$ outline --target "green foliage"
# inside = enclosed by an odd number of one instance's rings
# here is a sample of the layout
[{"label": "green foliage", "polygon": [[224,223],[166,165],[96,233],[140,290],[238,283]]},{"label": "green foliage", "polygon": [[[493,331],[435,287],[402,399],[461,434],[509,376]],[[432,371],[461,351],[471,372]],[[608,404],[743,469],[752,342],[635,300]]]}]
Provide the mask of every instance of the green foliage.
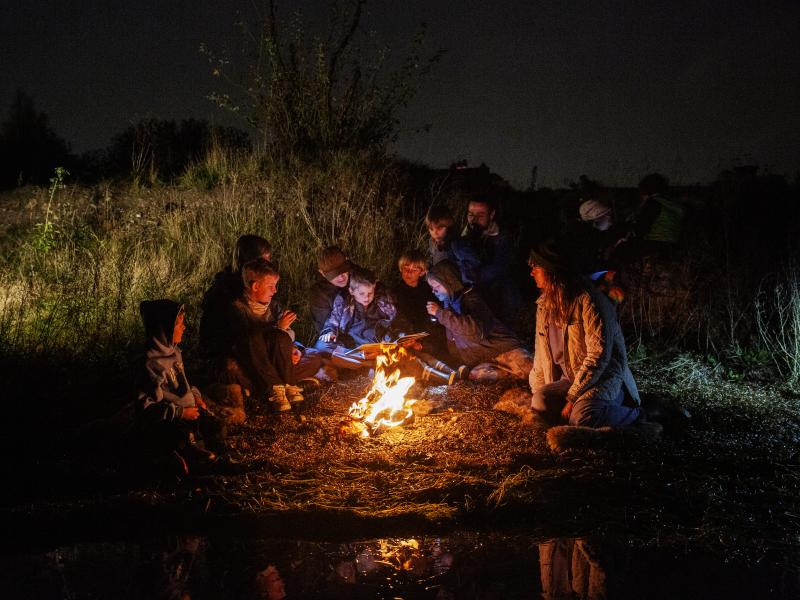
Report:
[{"label": "green foliage", "polygon": [[50,179],[50,183],[47,206],[44,221],[35,225],[35,234],[32,242],[35,249],[41,252],[47,252],[54,246],[56,235],[55,226],[51,219],[52,203],[57,191],[64,188],[64,177],[70,174],[64,167],[55,167],[54,176]]},{"label": "green foliage", "polygon": [[[243,233],[256,233],[272,241],[281,273],[280,294],[302,314],[295,327],[302,339],[308,340],[312,332],[305,299],[320,248],[328,244],[339,243],[361,264],[371,266],[385,276],[393,270],[398,247],[411,236],[418,224],[404,219],[392,169],[368,170],[350,156],[342,156],[325,166],[294,173],[255,177],[259,157],[237,158],[241,171],[234,171],[234,164],[218,165],[224,175],[213,191],[203,193],[171,187],[136,192],[105,189],[98,199],[96,191],[69,187],[70,198],[61,198],[57,192],[65,174],[63,170],[40,201],[45,225],[58,213],[58,227],[42,228],[50,237],[40,237],[41,244],[29,243],[30,235],[8,242],[10,251],[0,267],[0,333],[4,351],[21,355],[32,352],[53,353],[64,358],[99,357],[140,345],[139,301],[167,297],[186,303],[190,324],[198,325],[200,301],[214,274],[228,264],[235,240]],[[190,331],[187,344],[195,343]]]},{"label": "green foliage", "polygon": [[332,2],[326,36],[310,36],[299,12],[291,22],[282,21],[277,14],[274,0],[268,0],[264,17],[254,29],[244,23],[244,64],[237,64],[203,46],[201,50],[208,56],[214,75],[223,79],[233,87],[234,94],[216,93],[210,96],[219,106],[244,115],[250,125],[260,131],[262,144],[271,158],[279,164],[312,163],[323,161],[343,152],[362,156],[382,155],[388,142],[396,138],[398,130],[398,112],[414,95],[418,81],[427,73],[439,56],[423,57],[424,29],[415,37],[407,54],[391,67],[389,48],[376,46],[360,27],[365,0],[355,0],[344,5]]}]

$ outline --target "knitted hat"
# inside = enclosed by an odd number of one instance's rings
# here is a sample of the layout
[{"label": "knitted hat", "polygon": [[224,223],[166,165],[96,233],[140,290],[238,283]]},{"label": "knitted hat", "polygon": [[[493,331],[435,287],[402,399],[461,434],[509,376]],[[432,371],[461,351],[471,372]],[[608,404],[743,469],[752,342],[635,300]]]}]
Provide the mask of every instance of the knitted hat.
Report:
[{"label": "knitted hat", "polygon": [[353,266],[341,249],[336,246],[331,246],[322,250],[318,263],[318,268],[326,279],[330,281],[342,274],[351,270]]},{"label": "knitted hat", "polygon": [[539,266],[550,272],[561,271],[570,271],[574,269],[574,258],[565,245],[553,239],[538,244],[530,252],[528,263],[530,267]]},{"label": "knitted hat", "polygon": [[611,208],[596,200],[587,200],[580,205],[579,210],[580,217],[582,221],[593,221],[611,214]]}]

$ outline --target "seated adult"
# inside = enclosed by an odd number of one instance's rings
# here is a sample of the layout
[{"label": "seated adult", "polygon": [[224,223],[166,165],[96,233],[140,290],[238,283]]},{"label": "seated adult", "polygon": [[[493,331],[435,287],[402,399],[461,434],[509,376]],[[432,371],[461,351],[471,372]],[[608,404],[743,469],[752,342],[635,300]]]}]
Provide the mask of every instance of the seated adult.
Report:
[{"label": "seated adult", "polygon": [[643,417],[639,394],[628,364],[624,339],[612,302],[578,273],[564,250],[553,242],[545,242],[532,251],[529,260],[532,275],[541,294],[537,301],[536,328],[533,366],[529,379],[532,393],[531,408],[544,416],[577,425],[593,427],[632,425]]},{"label": "seated adult", "polygon": [[337,295],[331,312],[324,325],[315,347],[328,357],[332,357],[334,367],[358,368],[370,365],[375,356],[363,357],[352,357],[346,353],[362,344],[367,344],[390,341],[394,333],[392,325],[397,315],[397,310],[394,300],[385,287],[378,283],[377,277],[370,271],[362,268],[354,268],[349,277],[348,295]]},{"label": "seated adult", "polygon": [[476,289],[464,286],[457,266],[449,260],[444,260],[430,268],[427,278],[434,294],[441,303],[427,302],[427,312],[445,327],[449,354],[471,369],[469,379],[477,381],[489,381],[506,376],[524,379],[530,371],[532,364],[531,356],[514,333],[495,317]]},{"label": "seated adult", "polygon": [[462,238],[473,250],[479,261],[477,280],[473,280],[481,294],[488,303],[505,322],[512,320],[522,305],[521,294],[511,274],[515,260],[512,242],[508,233],[501,229],[496,219],[496,200],[488,195],[476,195],[470,198],[467,215],[467,224],[462,233]]},{"label": "seated adult", "polygon": [[318,273],[309,291],[309,306],[313,323],[317,334],[321,333],[338,297],[347,298],[348,291],[349,274],[353,267],[352,263],[347,258],[343,251],[338,246],[331,246],[322,250],[318,262]]}]

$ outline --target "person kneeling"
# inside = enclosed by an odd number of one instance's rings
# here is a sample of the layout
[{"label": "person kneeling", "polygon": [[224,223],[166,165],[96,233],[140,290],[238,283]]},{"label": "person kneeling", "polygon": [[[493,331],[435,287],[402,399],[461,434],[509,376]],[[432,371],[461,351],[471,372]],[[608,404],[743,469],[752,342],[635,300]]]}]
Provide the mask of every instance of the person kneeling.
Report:
[{"label": "person kneeling", "polygon": [[582,278],[568,260],[564,251],[552,242],[545,242],[531,252],[529,262],[532,276],[541,292],[537,304],[534,360],[529,380],[532,393],[531,408],[550,419],[593,428],[630,425],[643,419],[639,393],[628,364],[624,339],[613,304],[605,295]]}]

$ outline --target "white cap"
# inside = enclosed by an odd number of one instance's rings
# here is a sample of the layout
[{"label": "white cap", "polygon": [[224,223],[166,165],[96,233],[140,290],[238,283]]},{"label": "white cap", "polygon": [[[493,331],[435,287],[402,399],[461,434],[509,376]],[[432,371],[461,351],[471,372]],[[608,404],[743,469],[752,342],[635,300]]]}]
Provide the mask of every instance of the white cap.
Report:
[{"label": "white cap", "polygon": [[579,210],[580,217],[582,221],[593,221],[611,214],[611,208],[600,202],[595,200],[587,200],[580,205]]}]

